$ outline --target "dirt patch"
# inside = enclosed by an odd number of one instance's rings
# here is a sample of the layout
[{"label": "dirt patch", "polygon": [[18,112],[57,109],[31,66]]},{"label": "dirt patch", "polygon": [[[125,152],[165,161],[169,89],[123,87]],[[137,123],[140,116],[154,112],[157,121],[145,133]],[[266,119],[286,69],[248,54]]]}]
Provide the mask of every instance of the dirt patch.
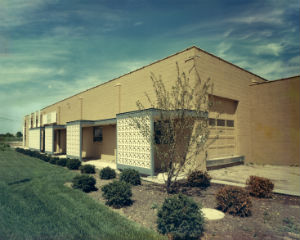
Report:
[{"label": "dirt patch", "polygon": [[[244,218],[232,216],[227,213],[222,220],[210,221],[206,221],[205,229],[205,233],[202,239],[273,239],[298,239],[300,232],[300,198],[276,194],[273,194],[272,198],[266,199],[251,198],[253,205],[252,212],[252,216]],[[138,223],[150,229],[156,230],[157,209],[162,205],[164,199],[169,195],[165,193],[164,186],[144,181],[142,181],[142,185],[132,187],[133,196],[133,205],[119,209],[112,209],[117,212]],[[209,208],[216,208],[216,203],[215,196],[217,192],[223,185],[213,184],[205,190],[194,188],[184,187],[180,189],[182,191],[204,207]],[[101,187],[113,181],[99,179],[98,172],[94,176],[97,180],[96,186],[99,190],[88,194],[99,202],[106,203],[102,195]]]}]

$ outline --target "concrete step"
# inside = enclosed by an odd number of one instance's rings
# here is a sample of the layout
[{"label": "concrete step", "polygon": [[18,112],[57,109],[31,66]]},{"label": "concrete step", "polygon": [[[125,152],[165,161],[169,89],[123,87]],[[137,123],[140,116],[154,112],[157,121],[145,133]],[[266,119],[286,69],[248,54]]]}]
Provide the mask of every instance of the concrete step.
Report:
[{"label": "concrete step", "polygon": [[244,164],[244,156],[237,156],[235,157],[230,157],[226,158],[218,159],[207,160],[206,163],[207,170],[213,170],[228,167]]}]

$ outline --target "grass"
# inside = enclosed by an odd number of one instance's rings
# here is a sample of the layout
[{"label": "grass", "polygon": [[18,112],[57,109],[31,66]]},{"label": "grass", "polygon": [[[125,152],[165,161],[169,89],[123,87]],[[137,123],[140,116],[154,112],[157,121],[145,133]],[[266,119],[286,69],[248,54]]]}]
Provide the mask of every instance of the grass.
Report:
[{"label": "grass", "polygon": [[8,136],[0,136],[0,142],[7,143],[5,142],[18,141],[22,141],[23,140],[22,137],[20,138],[13,136],[12,137]]},{"label": "grass", "polygon": [[0,239],[107,239],[165,239],[153,231],[144,228],[112,211],[106,206],[96,202],[84,193],[79,190],[75,190],[64,186],[64,182],[70,182],[76,174],[73,172],[64,168],[44,162],[38,159],[20,154],[11,149],[7,149],[4,151],[0,151]]}]

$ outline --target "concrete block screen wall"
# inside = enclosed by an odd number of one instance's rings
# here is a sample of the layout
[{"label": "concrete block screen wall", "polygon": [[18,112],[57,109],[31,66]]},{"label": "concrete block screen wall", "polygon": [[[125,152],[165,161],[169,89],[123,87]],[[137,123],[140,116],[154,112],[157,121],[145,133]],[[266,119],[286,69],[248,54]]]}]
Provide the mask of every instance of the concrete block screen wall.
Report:
[{"label": "concrete block screen wall", "polygon": [[54,131],[53,126],[46,126],[45,129],[45,152],[50,153],[54,153]]},{"label": "concrete block screen wall", "polygon": [[41,129],[39,128],[34,128],[29,130],[29,148],[32,149],[40,151],[41,147]]},{"label": "concrete block screen wall", "polygon": [[[24,119],[25,147],[38,147],[37,134],[32,131],[35,124],[45,128],[45,152],[54,152],[56,144],[54,136],[54,129],[59,126],[66,126],[66,154],[71,157],[82,158],[96,157],[102,159],[105,155],[119,167],[130,166],[152,175],[154,166],[158,165],[153,159],[151,146],[144,141],[134,128],[128,125],[128,117],[137,113],[136,101],[140,100],[144,104],[146,109],[151,107],[144,93],[147,92],[151,100],[155,102],[155,94],[150,76],[151,72],[161,77],[168,90],[173,86],[177,78],[177,63],[181,72],[189,73],[190,82],[195,82],[197,77],[196,70],[203,81],[209,77],[214,85],[213,94],[218,103],[209,112],[212,133],[211,138],[219,132],[221,132],[220,136],[206,153],[208,160],[215,161],[219,159],[242,158],[247,162],[275,164],[298,165],[300,160],[299,151],[299,84],[300,76],[274,81],[269,81],[196,47],[191,47],[119,77],[52,104],[34,113],[26,115]],[[257,126],[262,123],[275,129],[279,127],[281,122],[286,122],[291,127],[285,128],[290,134],[278,134],[270,141]],[[92,129],[96,126],[104,126],[103,131],[104,142],[97,143],[92,140]],[[141,117],[141,121],[149,121],[149,129],[152,125],[151,115],[142,117],[137,115],[134,117]],[[40,116],[41,122],[37,121],[34,125],[34,116]],[[277,102],[276,107],[266,107],[273,102]],[[266,103],[260,103],[257,99],[265,99]],[[279,144],[287,141],[289,144]],[[286,103],[289,107],[283,108]],[[288,155],[288,160],[283,157]],[[272,125],[271,121],[277,124]],[[293,143],[289,139],[293,139]]]},{"label": "concrete block screen wall", "polygon": [[[154,174],[154,159],[152,142],[153,126],[153,117],[151,111],[140,111],[136,112],[117,115],[117,167],[120,169],[129,168],[133,168],[137,170],[142,173],[152,175]],[[148,128],[149,136],[144,136],[141,132],[135,125],[135,121],[143,121]]]},{"label": "concrete block screen wall", "polygon": [[67,148],[67,156],[71,158],[76,158],[81,159],[81,134],[82,136],[81,123],[79,122],[75,123],[71,123],[67,124],[67,139],[66,144],[67,142],[66,150]]}]

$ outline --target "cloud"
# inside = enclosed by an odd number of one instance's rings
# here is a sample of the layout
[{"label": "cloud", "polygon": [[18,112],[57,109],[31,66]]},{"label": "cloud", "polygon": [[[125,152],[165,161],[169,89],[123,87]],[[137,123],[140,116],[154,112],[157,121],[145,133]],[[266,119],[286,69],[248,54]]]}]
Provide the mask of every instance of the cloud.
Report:
[{"label": "cloud", "polygon": [[[288,77],[300,74],[299,63],[299,62],[295,63],[295,58],[291,58],[293,59],[291,59],[287,61],[276,60],[278,61],[271,61],[261,60],[254,64],[251,64],[250,67],[252,71],[261,76],[263,76],[268,79],[271,80],[279,79]],[[297,58],[300,59],[299,55]]]},{"label": "cloud", "polygon": [[145,24],[141,21],[137,21],[139,22],[136,22],[132,25],[136,26],[139,26]]},{"label": "cloud", "polygon": [[254,12],[252,11],[247,13],[243,13],[243,15],[240,15],[240,16],[228,19],[229,22],[247,24],[251,24],[264,23],[276,25],[278,24],[282,24],[284,21],[284,10],[282,9],[274,9],[274,10],[266,12],[264,11],[260,11]]},{"label": "cloud", "polygon": [[254,53],[258,55],[264,54],[269,55],[279,56],[279,55],[283,50],[283,46],[281,44],[275,43],[269,43],[265,45],[256,46],[254,49]]},{"label": "cloud", "polygon": [[232,44],[225,42],[221,42],[217,47],[217,56],[222,58],[226,58],[227,54],[226,56],[226,52],[227,52],[231,49],[232,45]]},{"label": "cloud", "polygon": [[8,67],[4,67],[0,68],[0,85],[12,84],[22,82],[31,82],[38,81],[42,78],[45,78],[54,75],[60,75],[64,74],[64,69],[49,68],[37,66],[12,66]]},{"label": "cloud", "polygon": [[4,28],[8,28],[13,27],[25,25],[31,22],[32,22],[33,18],[31,18],[31,14],[45,4],[47,4],[48,0],[30,0],[26,1],[22,0],[1,0],[0,5],[0,27]]}]

